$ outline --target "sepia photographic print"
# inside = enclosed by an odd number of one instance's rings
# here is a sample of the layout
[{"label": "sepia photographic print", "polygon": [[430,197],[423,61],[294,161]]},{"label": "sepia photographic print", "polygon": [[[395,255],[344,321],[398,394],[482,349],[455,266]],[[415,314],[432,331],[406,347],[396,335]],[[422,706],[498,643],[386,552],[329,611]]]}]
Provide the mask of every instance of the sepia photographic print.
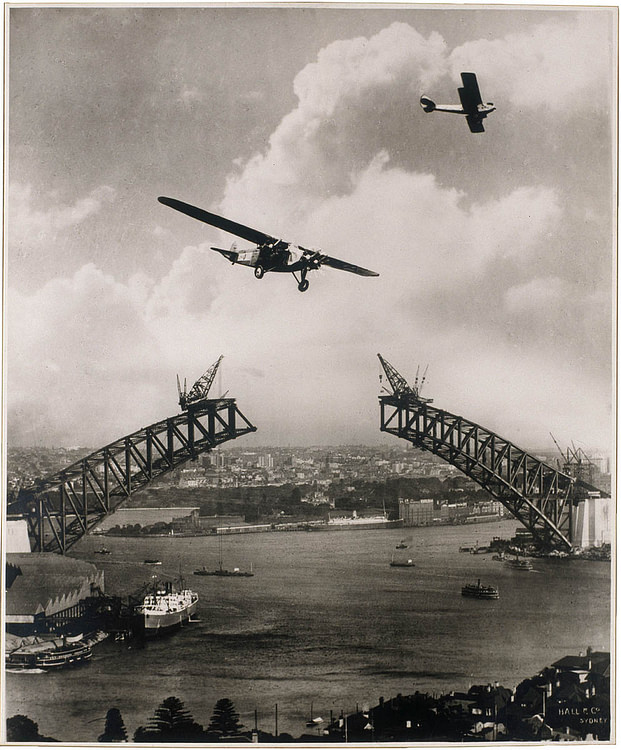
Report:
[{"label": "sepia photographic print", "polygon": [[615,450],[618,8],[614,6],[301,3],[149,5],[6,3],[5,10],[5,155],[2,744],[304,744],[603,743],[614,741]]}]

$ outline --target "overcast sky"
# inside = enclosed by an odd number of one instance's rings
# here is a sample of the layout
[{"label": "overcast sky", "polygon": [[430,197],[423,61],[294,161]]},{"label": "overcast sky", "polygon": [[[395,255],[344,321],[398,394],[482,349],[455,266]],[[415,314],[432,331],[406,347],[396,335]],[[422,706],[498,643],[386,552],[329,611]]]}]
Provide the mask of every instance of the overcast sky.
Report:
[{"label": "overcast sky", "polygon": [[[193,382],[223,353],[222,377],[213,390],[227,390],[259,432],[242,440],[247,445],[373,443],[393,440],[379,432],[379,351],[412,383],[418,366],[430,365],[424,392],[438,406],[462,415],[525,447],[551,446],[550,431],[562,444],[610,454],[612,430],[612,326],[616,112],[616,9],[489,9],[133,8],[13,8],[9,15],[8,115],[9,157],[6,365],[9,445],[99,446],[178,411],[175,373]],[[159,195],[175,197],[272,234],[376,270],[381,276],[367,279],[327,268],[309,275],[310,289],[302,295],[289,275],[268,274],[258,282],[250,269],[228,265],[209,245],[228,246],[235,239],[156,202]],[[476,71],[484,100],[496,104],[482,134],[471,134],[462,116],[423,112],[418,101],[423,92],[440,103],[456,103],[461,71]]]}]

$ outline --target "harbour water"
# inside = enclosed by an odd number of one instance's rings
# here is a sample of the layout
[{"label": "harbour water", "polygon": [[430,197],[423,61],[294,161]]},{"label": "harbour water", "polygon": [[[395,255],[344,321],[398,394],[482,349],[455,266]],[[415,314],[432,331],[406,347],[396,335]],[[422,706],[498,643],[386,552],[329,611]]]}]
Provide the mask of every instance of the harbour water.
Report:
[{"label": "harbour water", "polygon": [[[400,693],[447,691],[497,681],[509,688],[566,654],[610,649],[610,564],[578,560],[536,559],[532,571],[516,571],[486,555],[459,553],[460,545],[489,543],[494,536],[510,537],[517,525],[514,520],[482,525],[409,529],[265,533],[226,537],[223,547],[224,567],[254,568],[254,578],[193,577],[196,567],[217,567],[219,551],[217,538],[84,538],[70,554],[92,561],[105,571],[106,591],[122,595],[138,589],[151,575],[184,576],[186,584],[199,593],[198,621],[170,636],[135,649],[109,639],[95,648],[90,665],[51,674],[6,674],[6,715],[25,714],[38,723],[40,732],[66,742],[93,742],[102,730],[107,709],[119,707],[131,738],[137,726],[146,723],[164,697],[180,697],[197,721],[207,727],[216,701],[225,696],[233,701],[246,728],[252,728],[256,708],[261,729],[273,733],[275,708],[278,703],[278,730],[300,737],[311,710],[325,719]],[[483,601],[461,597],[461,585],[478,580],[499,587],[499,600]],[[415,568],[392,568],[389,564],[397,543],[405,537]],[[93,553],[103,543],[112,553],[104,557]],[[156,569],[143,563],[149,558],[163,561]]]}]

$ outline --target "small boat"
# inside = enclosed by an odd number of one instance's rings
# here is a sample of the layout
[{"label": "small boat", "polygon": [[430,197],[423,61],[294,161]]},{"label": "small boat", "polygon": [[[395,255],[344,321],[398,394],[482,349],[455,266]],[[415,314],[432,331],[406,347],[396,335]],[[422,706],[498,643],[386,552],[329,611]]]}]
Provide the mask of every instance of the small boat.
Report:
[{"label": "small boat", "polygon": [[395,560],[393,555],[391,559],[390,566],[393,567],[415,567],[415,564],[411,558],[408,558],[400,560]]},{"label": "small boat", "polygon": [[507,565],[512,568],[517,570],[528,571],[533,570],[533,566],[530,560],[516,557],[515,559],[510,559],[505,561]]},{"label": "small boat", "polygon": [[462,596],[480,599],[499,599],[499,591],[495,586],[487,585],[489,586],[481,585],[480,579],[478,579],[476,584],[467,584],[463,586],[461,592]]},{"label": "small boat", "polygon": [[162,563],[160,560],[154,559],[145,559],[144,562],[144,564],[153,565],[162,565]]},{"label": "small boat", "polygon": [[219,536],[219,567],[214,570],[209,570],[204,566],[201,568],[194,571],[194,575],[207,576],[236,577],[250,577],[254,576],[252,569],[252,563],[251,566],[250,571],[242,571],[240,568],[236,567],[231,570],[225,569],[223,568],[222,559],[222,533]]},{"label": "small boat", "polygon": [[94,554],[108,555],[111,554],[111,550],[108,549],[104,547],[101,548],[94,551]]},{"label": "small boat", "polygon": [[313,705],[311,702],[310,719],[306,722],[306,726],[310,728],[312,727],[316,727],[323,723],[323,718],[319,716],[314,718],[313,713]]},{"label": "small boat", "polygon": [[401,540],[399,544],[397,544],[395,548],[398,549],[407,549],[408,547],[404,540]]}]

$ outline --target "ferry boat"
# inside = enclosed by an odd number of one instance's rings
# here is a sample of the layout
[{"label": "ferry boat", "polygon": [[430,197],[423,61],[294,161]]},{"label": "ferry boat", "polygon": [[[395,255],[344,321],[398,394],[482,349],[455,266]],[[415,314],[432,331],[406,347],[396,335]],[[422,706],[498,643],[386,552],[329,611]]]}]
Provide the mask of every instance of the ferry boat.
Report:
[{"label": "ferry boat", "polygon": [[34,666],[45,669],[59,668],[73,666],[90,660],[92,656],[92,651],[90,647],[82,643],[79,644],[63,646],[52,651],[42,652],[38,653]]},{"label": "ferry boat", "polygon": [[533,570],[533,566],[530,560],[522,558],[516,558],[514,559],[510,559],[505,561],[506,565],[514,569],[520,570],[527,571]]},{"label": "ferry boat", "polygon": [[44,672],[48,670],[75,666],[90,660],[92,656],[92,648],[83,643],[66,644],[53,649],[35,652],[30,651],[16,651],[6,655],[5,666],[12,671],[37,672]]},{"label": "ferry boat", "polygon": [[177,628],[188,622],[196,610],[198,601],[198,594],[188,589],[174,590],[172,582],[156,583],[152,591],[145,596],[141,604],[136,608],[136,612],[143,617],[145,636],[150,637],[156,636]]},{"label": "ferry boat", "polygon": [[462,596],[480,599],[499,599],[499,592],[497,588],[491,585],[487,586],[481,585],[480,579],[478,579],[476,584],[467,584],[462,587]]}]

